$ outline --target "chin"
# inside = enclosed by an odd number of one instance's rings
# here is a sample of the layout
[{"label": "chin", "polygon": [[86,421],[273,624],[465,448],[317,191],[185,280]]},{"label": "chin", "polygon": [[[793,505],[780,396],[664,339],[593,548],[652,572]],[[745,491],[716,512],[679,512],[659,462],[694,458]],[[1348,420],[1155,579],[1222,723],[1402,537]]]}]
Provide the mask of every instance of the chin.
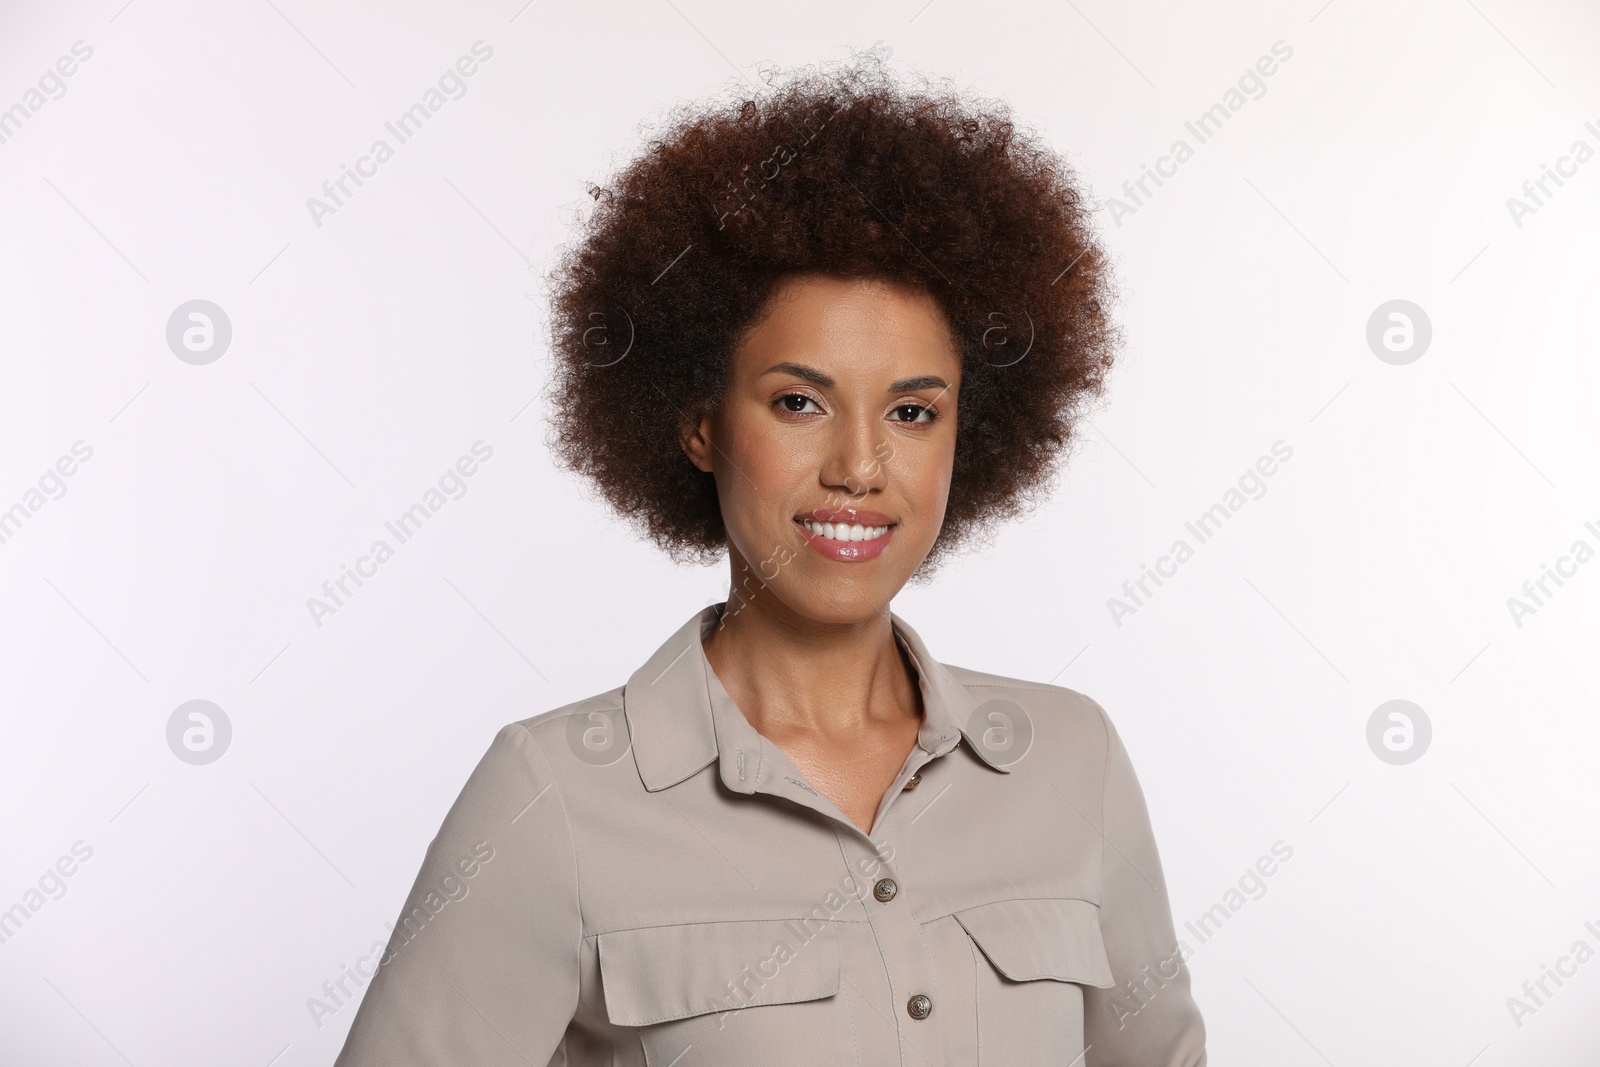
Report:
[{"label": "chin", "polygon": [[[910,529],[896,525],[893,536],[878,554],[862,559],[842,559],[808,545],[808,535],[799,530],[771,530],[729,543],[748,569],[743,582],[748,600],[764,594],[793,615],[816,623],[841,625],[861,622],[884,610],[906,584],[930,547],[912,543]],[[754,551],[755,546],[773,546],[764,551]]]},{"label": "chin", "polygon": [[878,570],[869,577],[863,572],[874,564],[841,564],[818,561],[818,565],[807,572],[793,570],[768,585],[768,591],[794,614],[818,623],[843,625],[861,622],[887,609],[909,577],[897,568],[892,575],[886,570]]},{"label": "chin", "polygon": [[892,600],[892,595],[882,597],[875,595],[872,589],[844,586],[840,582],[836,588],[818,588],[807,591],[805,605],[796,605],[795,611],[816,622],[839,625],[860,623],[873,617]]}]

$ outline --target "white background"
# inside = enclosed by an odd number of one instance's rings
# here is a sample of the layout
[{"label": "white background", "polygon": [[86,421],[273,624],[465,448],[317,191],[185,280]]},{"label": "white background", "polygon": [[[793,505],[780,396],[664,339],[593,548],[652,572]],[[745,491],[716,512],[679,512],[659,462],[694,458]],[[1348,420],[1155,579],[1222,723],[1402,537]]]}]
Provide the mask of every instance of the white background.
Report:
[{"label": "white background", "polygon": [[[1,909],[17,904],[79,839],[94,853],[0,949],[0,1059],[7,1064],[328,1065],[355,1007],[315,1025],[306,1001],[386,934],[444,813],[499,726],[618,685],[689,615],[726,592],[722,569],[676,569],[549,463],[539,394],[548,370],[541,275],[596,181],[639,150],[642,122],[774,63],[811,63],[884,41],[898,69],[918,68],[1010,102],[1106,198],[1135,178],[1280,39],[1293,57],[1131,217],[1099,216],[1123,285],[1127,348],[1108,397],[1049,504],[893,604],[947,663],[1075,687],[1104,703],[1125,737],[1148,796],[1180,934],[1281,839],[1294,854],[1190,961],[1217,1065],[1592,1064],[1600,1039],[1600,958],[1586,963],[1518,1026],[1506,1001],[1581,941],[1600,951],[1600,723],[1600,561],[1586,564],[1518,627],[1506,602],[1600,522],[1595,374],[1600,343],[1600,158],[1589,162],[1518,226],[1505,202],[1581,139],[1600,150],[1600,11],[1577,0],[1185,4],[737,3],[718,0],[413,4],[113,0],[5,6],[0,16],[0,109],[12,106],[80,39],[94,54],[0,146],[0,508],[11,508],[80,439],[94,455],[0,547]],[[316,627],[305,604],[481,438],[494,458],[335,615]],[[339,212],[315,224],[305,204],[481,38],[494,56]],[[1106,603],[1280,439],[1294,457],[1135,614],[1116,625]],[[217,702],[234,727],[223,759],[191,767],[167,747],[167,718],[192,698]],[[1434,729],[1423,758],[1395,767],[1368,750],[1367,718],[1387,699],[1416,701]],[[1422,306],[1434,336],[1422,359],[1391,366],[1367,348],[1368,315],[1396,297]],[[232,320],[232,346],[209,366],[180,362],[165,343],[172,310],[200,297]]]}]

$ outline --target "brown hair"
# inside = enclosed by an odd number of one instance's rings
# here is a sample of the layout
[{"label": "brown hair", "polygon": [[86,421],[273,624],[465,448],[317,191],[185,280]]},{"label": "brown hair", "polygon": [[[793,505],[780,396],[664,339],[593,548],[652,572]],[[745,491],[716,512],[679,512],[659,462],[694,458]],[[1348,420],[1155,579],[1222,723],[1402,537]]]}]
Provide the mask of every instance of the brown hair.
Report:
[{"label": "brown hair", "polygon": [[1046,489],[1087,405],[1101,394],[1120,337],[1108,309],[1114,294],[1106,257],[1091,228],[1091,210],[1068,163],[1016,123],[1002,102],[965,99],[946,84],[901,85],[870,51],[845,64],[768,75],[768,91],[753,95],[737,84],[728,98],[678,106],[640,155],[603,187],[590,187],[596,205],[552,272],[552,451],[560,464],[591,479],[609,504],[677,561],[714,563],[727,543],[713,476],[694,467],[679,445],[679,427],[720,401],[730,356],[781,278],[804,271],[889,279],[917,286],[934,297],[949,321],[963,361],[954,465],[945,523],[919,574],[925,577],[946,552],[1019,513]]}]

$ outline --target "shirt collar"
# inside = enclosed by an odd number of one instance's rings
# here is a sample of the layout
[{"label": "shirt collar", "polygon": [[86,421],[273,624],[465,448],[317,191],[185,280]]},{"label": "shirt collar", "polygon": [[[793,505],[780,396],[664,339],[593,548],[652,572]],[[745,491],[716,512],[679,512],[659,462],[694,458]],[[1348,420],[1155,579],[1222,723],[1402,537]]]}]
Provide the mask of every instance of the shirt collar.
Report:
[{"label": "shirt collar", "polygon": [[[761,762],[769,744],[748,722],[726,692],[706,658],[702,641],[716,625],[724,604],[711,604],[688,619],[629,679],[624,688],[624,709],[636,763],[645,788],[654,792],[682,781],[715,760],[725,783],[737,792],[753,792],[762,771]],[[973,734],[977,698],[931,655],[915,630],[891,611],[891,628],[908,652],[917,674],[925,716],[918,733],[917,745],[934,756],[945,755],[966,736],[970,750],[995,769],[1009,773],[1011,766],[1001,764]]]}]

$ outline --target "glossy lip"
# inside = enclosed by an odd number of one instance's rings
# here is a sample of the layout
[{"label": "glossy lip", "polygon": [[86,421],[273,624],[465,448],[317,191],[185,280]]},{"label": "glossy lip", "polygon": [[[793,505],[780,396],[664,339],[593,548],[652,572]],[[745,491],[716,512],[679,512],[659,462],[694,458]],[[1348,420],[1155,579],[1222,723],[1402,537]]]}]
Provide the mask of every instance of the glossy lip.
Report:
[{"label": "glossy lip", "polygon": [[836,508],[815,509],[796,516],[797,521],[808,519],[820,523],[836,523],[859,524],[865,526],[893,526],[896,522],[886,514],[870,510],[851,507]]},{"label": "glossy lip", "polygon": [[[884,552],[899,525],[882,513],[865,509],[847,508],[828,509],[816,509],[795,517],[794,523],[811,548],[827,559],[843,562],[863,562],[876,558]],[[815,534],[804,526],[805,520],[823,523],[858,523],[864,526],[889,526],[888,530],[880,537],[867,541],[845,542]]]}]

